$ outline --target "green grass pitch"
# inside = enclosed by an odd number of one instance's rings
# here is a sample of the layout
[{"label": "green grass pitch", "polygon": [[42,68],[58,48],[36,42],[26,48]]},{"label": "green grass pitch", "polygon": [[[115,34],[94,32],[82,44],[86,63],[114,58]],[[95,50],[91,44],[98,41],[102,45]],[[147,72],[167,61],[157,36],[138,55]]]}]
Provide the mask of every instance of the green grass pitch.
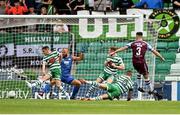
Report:
[{"label": "green grass pitch", "polygon": [[180,102],[170,101],[132,101],[128,102],[126,101],[84,101],[76,100],[72,101],[62,100],[37,100],[31,99],[27,100],[13,99],[0,99],[0,114],[180,114]]}]

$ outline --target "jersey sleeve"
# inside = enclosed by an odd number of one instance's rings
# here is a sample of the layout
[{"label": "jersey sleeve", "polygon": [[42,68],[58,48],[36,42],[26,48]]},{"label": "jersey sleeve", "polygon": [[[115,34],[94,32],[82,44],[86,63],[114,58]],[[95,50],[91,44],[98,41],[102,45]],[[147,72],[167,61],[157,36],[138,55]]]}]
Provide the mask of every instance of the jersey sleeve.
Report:
[{"label": "jersey sleeve", "polygon": [[54,55],[59,56],[60,54],[61,53],[57,51],[57,50],[53,52],[56,54]]},{"label": "jersey sleeve", "polygon": [[131,48],[131,46],[133,42],[131,42],[125,45],[129,48]]},{"label": "jersey sleeve", "polygon": [[124,65],[122,58],[119,58],[118,63],[118,65]]},{"label": "jersey sleeve", "polygon": [[147,42],[147,47],[149,51],[152,51],[153,49],[153,47],[148,43]]}]

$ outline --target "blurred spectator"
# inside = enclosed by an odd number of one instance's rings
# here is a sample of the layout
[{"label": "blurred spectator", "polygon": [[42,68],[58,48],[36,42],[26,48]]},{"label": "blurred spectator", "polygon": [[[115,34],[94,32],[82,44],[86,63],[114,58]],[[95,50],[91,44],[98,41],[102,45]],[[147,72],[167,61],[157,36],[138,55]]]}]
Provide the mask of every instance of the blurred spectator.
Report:
[{"label": "blurred spectator", "polygon": [[152,9],[163,9],[163,1],[161,0],[142,0],[131,7],[134,8],[134,7],[137,8],[144,8],[145,5],[145,8]]},{"label": "blurred spectator", "polygon": [[[113,6],[114,9],[117,9],[115,8],[117,5],[115,2],[116,2],[115,0],[97,0],[97,1],[95,1],[95,8],[96,8],[96,10],[99,10],[99,11],[107,11],[107,10],[111,10],[113,5]],[[115,3],[115,4],[112,5],[112,2]],[[115,4],[116,4],[116,5]]]},{"label": "blurred spectator", "polygon": [[56,13],[61,14],[70,14],[70,7],[68,6],[69,0],[49,0],[45,2],[42,3],[49,5],[53,5],[55,7],[56,11]]},{"label": "blurred spectator", "polygon": [[68,27],[66,24],[58,24],[54,26],[53,29],[54,32],[62,33],[65,32],[69,32]]},{"label": "blurred spectator", "polygon": [[42,2],[44,1],[41,0],[35,0],[35,7],[34,5],[35,9],[40,9],[43,4]]},{"label": "blurred spectator", "polygon": [[5,0],[0,0],[0,14],[5,14],[6,5],[5,4]]},{"label": "blurred spectator", "polygon": [[28,8],[29,8],[32,7],[30,8],[34,7],[35,9],[35,0],[25,0],[25,2]]},{"label": "blurred spectator", "polygon": [[19,0],[15,0],[17,1],[14,1],[14,6],[11,6],[9,2],[7,4],[5,11],[7,14],[20,15],[22,15],[26,13],[27,11],[28,13],[28,9],[25,3],[25,0],[21,1],[23,2],[23,4],[21,7]]},{"label": "blurred spectator", "polygon": [[27,14],[32,15],[36,15],[34,7],[29,7],[29,13]]},{"label": "blurred spectator", "polygon": [[87,9],[92,11],[93,10],[94,10],[95,5],[95,1],[93,0],[88,0],[87,7]]},{"label": "blurred spectator", "polygon": [[83,10],[85,9],[85,1],[83,0],[73,0],[67,5],[71,8],[70,9],[74,11]]},{"label": "blurred spectator", "polygon": [[85,1],[83,0],[76,0],[75,4],[76,4],[73,10],[84,10],[85,8]]},{"label": "blurred spectator", "polygon": [[132,8],[130,7],[134,5],[134,4],[132,0],[121,0],[119,3],[119,9],[121,14],[126,14],[126,10],[129,8]]},{"label": "blurred spectator", "polygon": [[180,9],[180,0],[173,0],[173,9]]},{"label": "blurred spectator", "polygon": [[45,7],[41,7],[41,11],[40,15],[47,15],[47,8]]}]

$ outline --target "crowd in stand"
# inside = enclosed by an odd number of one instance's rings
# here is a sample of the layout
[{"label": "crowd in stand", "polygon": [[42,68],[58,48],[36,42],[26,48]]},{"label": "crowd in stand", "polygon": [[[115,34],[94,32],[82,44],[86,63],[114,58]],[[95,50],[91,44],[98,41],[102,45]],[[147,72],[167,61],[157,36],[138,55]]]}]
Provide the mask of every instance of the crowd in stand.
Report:
[{"label": "crowd in stand", "polygon": [[85,10],[94,11],[92,10],[99,11],[113,11],[118,10],[123,13],[126,12],[126,9],[131,8],[136,8],[155,9],[163,9],[165,6],[165,4],[169,4],[167,5],[171,7],[167,7],[173,9],[180,9],[180,0],[0,0],[0,14],[17,15],[29,14],[32,15],[39,15],[58,14],[75,14],[80,10]]}]

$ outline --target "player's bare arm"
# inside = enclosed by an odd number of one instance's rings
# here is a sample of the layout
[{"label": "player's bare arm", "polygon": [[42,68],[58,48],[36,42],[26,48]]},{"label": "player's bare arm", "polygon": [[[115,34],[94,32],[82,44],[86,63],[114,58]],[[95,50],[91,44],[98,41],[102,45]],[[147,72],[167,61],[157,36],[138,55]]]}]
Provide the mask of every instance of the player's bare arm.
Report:
[{"label": "player's bare arm", "polygon": [[108,66],[110,62],[111,61],[105,61],[104,64],[104,66]]},{"label": "player's bare arm", "polygon": [[128,46],[123,46],[125,47],[122,47],[111,53],[112,56],[114,54],[125,50],[128,49]]},{"label": "player's bare arm", "polygon": [[76,61],[80,61],[84,59],[84,54],[82,53],[80,53],[79,56],[72,56],[73,60]]},{"label": "player's bare arm", "polygon": [[152,53],[156,55],[158,57],[163,61],[165,61],[164,57],[157,51],[156,50],[152,50]]},{"label": "player's bare arm", "polygon": [[63,58],[62,53],[59,53],[59,58],[58,56],[59,59],[60,64],[62,59]]},{"label": "player's bare arm", "polygon": [[116,69],[120,70],[124,70],[125,69],[125,65],[123,64],[119,65],[115,65],[113,62],[110,66]]},{"label": "player's bare arm", "polygon": [[133,89],[129,89],[127,99],[127,101],[130,101],[132,97],[133,91]]}]

